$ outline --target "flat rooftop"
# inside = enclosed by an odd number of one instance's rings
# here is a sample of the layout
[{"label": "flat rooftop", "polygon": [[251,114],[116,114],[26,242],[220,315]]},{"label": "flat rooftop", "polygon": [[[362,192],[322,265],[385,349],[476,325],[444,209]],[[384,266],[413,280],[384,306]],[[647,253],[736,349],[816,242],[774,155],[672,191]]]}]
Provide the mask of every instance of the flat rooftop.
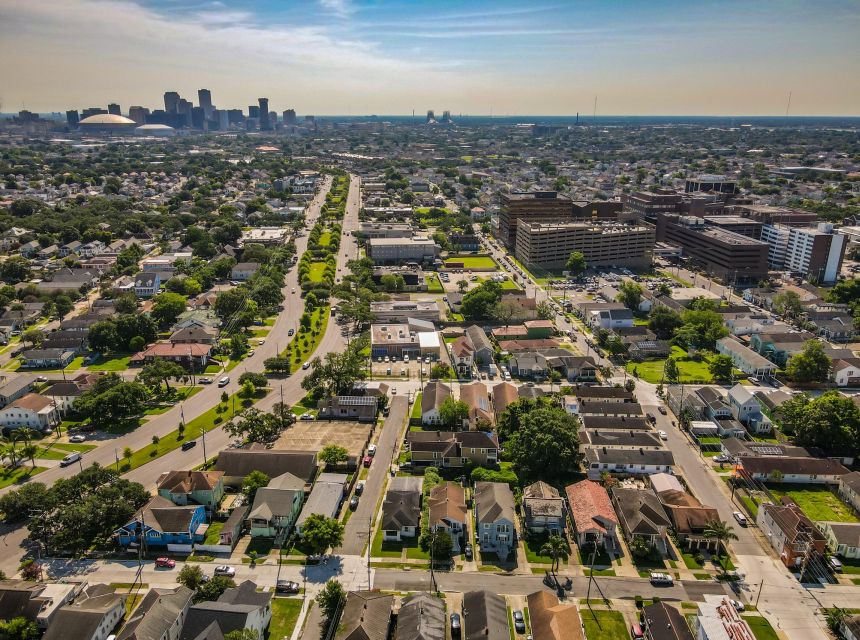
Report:
[{"label": "flat rooftop", "polygon": [[328,444],[337,444],[346,448],[349,456],[358,460],[362,456],[371,434],[372,425],[355,421],[334,421],[322,420],[306,421],[298,420],[286,431],[279,438],[273,446],[273,450],[309,451],[318,452]]}]

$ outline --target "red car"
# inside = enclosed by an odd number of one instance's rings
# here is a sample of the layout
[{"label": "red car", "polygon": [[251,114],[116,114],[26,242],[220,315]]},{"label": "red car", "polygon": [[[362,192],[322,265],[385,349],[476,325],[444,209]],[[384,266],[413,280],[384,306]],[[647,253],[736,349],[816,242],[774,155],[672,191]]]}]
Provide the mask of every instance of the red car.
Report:
[{"label": "red car", "polygon": [[373,457],[366,455],[363,460],[363,463],[364,467],[370,467],[373,459]]},{"label": "red car", "polygon": [[172,559],[165,557],[158,557],[155,562],[155,566],[161,568],[167,568],[171,569],[175,567],[176,562]]}]

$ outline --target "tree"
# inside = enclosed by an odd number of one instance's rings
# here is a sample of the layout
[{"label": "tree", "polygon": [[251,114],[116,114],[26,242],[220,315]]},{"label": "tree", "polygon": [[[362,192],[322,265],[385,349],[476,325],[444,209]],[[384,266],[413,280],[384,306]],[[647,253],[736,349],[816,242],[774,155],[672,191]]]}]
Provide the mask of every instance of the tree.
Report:
[{"label": "tree", "polygon": [[676,360],[672,356],[664,362],[664,371],[663,375],[667,382],[672,383],[678,383],[680,375]]},{"label": "tree", "polygon": [[29,280],[31,274],[30,267],[30,263],[27,259],[20,256],[12,256],[0,264],[0,279],[10,284],[15,284]]},{"label": "tree", "polygon": [[343,353],[331,352],[326,354],[324,360],[317,356],[311,362],[311,372],[303,379],[301,384],[302,388],[308,391],[314,391],[325,397],[336,395],[349,395],[356,381],[365,378],[365,356],[361,353],[364,346],[363,341],[354,341]]},{"label": "tree", "polygon": [[787,318],[798,318],[803,312],[803,305],[800,296],[796,291],[788,290],[774,295],[772,299],[772,307],[777,313]]},{"label": "tree", "polygon": [[[713,521],[707,524],[703,532],[703,536],[708,539],[712,539],[717,540],[719,544],[718,551],[719,558],[719,548],[727,548],[727,543],[732,540],[738,540],[738,536],[734,532],[733,528],[724,521]],[[720,565],[724,573],[726,569],[724,565],[721,561]]]},{"label": "tree", "polygon": [[214,308],[216,315],[223,320],[225,320],[241,312],[247,306],[247,290],[241,287],[236,288],[223,291],[217,295]]},{"label": "tree", "polygon": [[[77,412],[84,418],[88,418],[94,426],[103,427],[123,422],[134,416],[141,414],[144,408],[144,403],[149,399],[149,393],[143,385],[137,382],[127,382],[120,380],[105,390],[98,392],[98,385],[80,395],[74,405]],[[99,382],[108,377],[104,376]]]},{"label": "tree", "polygon": [[242,492],[247,497],[248,503],[252,503],[258,489],[267,486],[270,480],[270,478],[264,473],[258,470],[253,470],[243,479],[242,486]]},{"label": "tree", "polygon": [[732,379],[733,369],[733,362],[730,356],[719,354],[712,357],[708,367],[710,373],[714,380],[721,381],[726,381]]},{"label": "tree", "polygon": [[431,535],[430,546],[434,565],[449,563],[451,559],[453,550],[453,541],[449,533],[443,530],[440,530]]},{"label": "tree", "polygon": [[555,313],[551,305],[547,300],[543,300],[536,305],[536,312],[539,319],[544,320],[551,320],[555,317]]},{"label": "tree", "polygon": [[22,616],[18,616],[7,621],[0,621],[0,640],[36,640],[40,635],[39,627],[33,622]]},{"label": "tree", "polygon": [[452,377],[453,373],[452,369],[448,364],[443,362],[439,362],[432,367],[430,371],[430,379],[448,379]]},{"label": "tree", "polygon": [[186,309],[187,298],[182,294],[166,292],[157,294],[153,299],[153,304],[150,312],[153,319],[161,325],[172,325],[176,320]]},{"label": "tree", "polygon": [[443,425],[448,429],[462,429],[464,423],[469,417],[469,406],[461,400],[455,400],[452,396],[448,396],[439,407],[439,414]]},{"label": "tree", "polygon": [[[249,407],[224,425],[224,429],[230,436],[251,442],[267,444],[274,441],[286,427],[293,423],[292,413],[280,417],[270,413],[263,412],[253,407]],[[250,387],[253,393],[253,386]],[[250,381],[245,383],[250,385]],[[290,422],[285,422],[285,418]]]},{"label": "tree", "polygon": [[218,575],[213,577],[205,583],[199,585],[193,597],[194,604],[205,601],[216,601],[229,588],[235,588],[236,584],[230,577]]},{"label": "tree", "polygon": [[[624,386],[625,390],[632,393],[635,390],[636,386],[635,380],[633,378],[629,378],[625,381]],[[634,366],[633,375],[636,375],[636,369]]]},{"label": "tree", "polygon": [[548,556],[552,559],[552,571],[557,571],[561,559],[567,560],[569,556],[569,548],[564,538],[557,535],[551,535],[541,547],[539,551],[539,555]]},{"label": "tree", "polygon": [[259,634],[256,629],[245,628],[232,631],[224,635],[224,640],[259,640]]},{"label": "tree", "polygon": [[263,388],[267,386],[268,380],[264,374],[256,372],[243,372],[238,379],[239,384],[243,386],[246,382],[250,382],[254,388]]},{"label": "tree", "polygon": [[456,282],[456,287],[457,285],[458,289],[461,294],[465,292],[468,289],[469,283],[466,279],[460,279]]},{"label": "tree", "polygon": [[652,553],[653,549],[652,545],[641,536],[634,536],[629,544],[629,547],[632,555],[637,559],[641,560],[647,558]]},{"label": "tree", "polygon": [[348,452],[346,448],[336,444],[327,444],[319,453],[317,457],[327,465],[334,467],[343,462],[348,461]]},{"label": "tree", "polygon": [[683,322],[680,315],[673,310],[664,306],[660,305],[654,307],[650,313],[649,318],[649,327],[655,334],[658,339],[667,340],[671,338],[674,334],[675,330],[682,326]]},{"label": "tree", "polygon": [[497,282],[492,280],[486,280],[478,286],[464,294],[461,307],[461,314],[468,320],[483,320],[492,318],[495,308],[500,302],[502,295],[501,285]]},{"label": "tree", "polygon": [[519,429],[510,434],[505,446],[509,458],[520,475],[528,477],[536,477],[558,475],[579,467],[581,456],[579,452],[579,422],[575,417],[567,414],[562,407],[542,405],[528,411],[519,417]]},{"label": "tree", "polygon": [[825,618],[829,629],[839,638],[841,634],[842,624],[849,615],[848,610],[840,607],[825,608]]},{"label": "tree", "polygon": [[656,287],[655,292],[660,296],[670,297],[672,293],[672,288],[668,283],[662,282]]},{"label": "tree", "polygon": [[718,312],[707,310],[687,310],[681,316],[684,325],[675,330],[675,340],[685,346],[713,350],[718,339],[728,335],[728,330],[724,325],[722,316]]},{"label": "tree", "polygon": [[177,582],[191,590],[194,591],[203,583],[204,578],[204,574],[200,566],[196,564],[187,563],[178,574]]},{"label": "tree", "polygon": [[29,343],[36,348],[40,347],[44,342],[46,338],[46,335],[44,331],[37,329],[30,329],[22,333],[21,339],[24,344]]},{"label": "tree", "polygon": [[91,350],[102,353],[111,351],[116,348],[117,340],[116,325],[111,321],[102,321],[93,324],[90,329],[87,335],[89,345]]},{"label": "tree", "polygon": [[818,340],[813,339],[806,342],[801,352],[790,357],[786,367],[786,373],[794,382],[807,383],[824,383],[830,378],[831,364],[830,357],[826,354],[823,344]]},{"label": "tree", "polygon": [[302,538],[306,546],[310,549],[312,554],[324,554],[329,547],[336,547],[342,544],[344,532],[344,525],[336,519],[329,518],[321,514],[312,514],[306,519],[302,529]]},{"label": "tree", "polygon": [[177,363],[170,361],[161,359],[157,359],[143,367],[137,377],[137,380],[150,389],[157,393],[161,391],[161,385],[164,384],[164,388],[165,393],[169,393],[171,389],[169,382],[170,378],[179,379],[186,375],[185,369]]},{"label": "tree", "polygon": [[385,274],[380,279],[380,283],[386,292],[401,292],[405,287],[405,281],[402,275],[398,274]]},{"label": "tree", "polygon": [[274,358],[267,358],[264,362],[265,369],[274,373],[284,373],[289,374],[291,371],[291,362],[289,358],[272,357]]},{"label": "tree", "polygon": [[577,277],[587,269],[587,265],[585,255],[579,251],[574,251],[569,256],[566,262],[565,266],[572,276]]},{"label": "tree", "polygon": [[346,600],[346,592],[341,583],[334,579],[329,579],[322,590],[315,596],[315,601],[322,611],[326,620],[330,621],[337,612],[339,608]]},{"label": "tree", "polygon": [[821,448],[825,453],[839,454],[846,452],[856,452],[860,447],[860,411],[851,398],[843,395],[837,391],[829,391],[814,399],[805,394],[800,394],[783,403],[779,409],[780,425],[785,432],[794,435],[795,443],[800,446]]},{"label": "tree", "polygon": [[49,507],[51,503],[51,497],[45,484],[40,482],[30,482],[22,485],[19,489],[0,494],[0,510],[4,515],[7,522],[19,521],[29,516],[31,511],[41,511]]},{"label": "tree", "polygon": [[633,280],[624,280],[619,286],[617,300],[622,303],[628,308],[632,310],[637,310],[642,300],[643,287]]}]

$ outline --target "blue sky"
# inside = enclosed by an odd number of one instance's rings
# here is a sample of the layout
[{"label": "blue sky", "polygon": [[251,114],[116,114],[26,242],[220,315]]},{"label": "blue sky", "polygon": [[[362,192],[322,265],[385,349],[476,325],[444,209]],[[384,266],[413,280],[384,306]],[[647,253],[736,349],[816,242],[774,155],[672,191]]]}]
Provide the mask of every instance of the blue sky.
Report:
[{"label": "blue sky", "polygon": [[295,108],[301,113],[335,114],[360,113],[393,114],[448,109],[455,113],[550,114],[590,112],[597,94],[599,114],[781,114],[792,90],[792,114],[853,115],[860,113],[860,4],[857,0],[665,2],[661,1],[537,2],[478,1],[231,0],[0,0],[0,81],[5,111],[26,106],[40,111],[108,102],[157,106],[165,89],[191,96],[202,86],[209,87],[218,106],[244,106],[267,94],[273,109]]}]

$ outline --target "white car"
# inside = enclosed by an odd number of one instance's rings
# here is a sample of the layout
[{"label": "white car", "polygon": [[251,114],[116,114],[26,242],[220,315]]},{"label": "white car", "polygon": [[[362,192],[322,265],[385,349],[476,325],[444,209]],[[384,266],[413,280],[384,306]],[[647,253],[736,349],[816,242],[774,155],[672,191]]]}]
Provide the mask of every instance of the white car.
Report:
[{"label": "white car", "polygon": [[86,436],[81,434],[75,434],[77,435],[73,435],[69,438],[69,442],[75,443],[79,443],[87,441],[86,440]]},{"label": "white car", "polygon": [[219,565],[214,568],[214,576],[226,576],[231,578],[235,576],[235,568],[230,566],[224,565]]},{"label": "white car", "polygon": [[658,434],[661,440],[667,440],[668,437],[666,432],[662,430],[660,430],[659,429]]},{"label": "white car", "polygon": [[375,456],[377,450],[377,446],[375,444],[371,444],[368,448],[367,452],[371,457]]},{"label": "white car", "polygon": [[310,367],[310,363],[306,361],[306,362],[303,363],[302,368],[303,369],[305,370],[309,368]]},{"label": "white car", "polygon": [[748,526],[748,521],[745,515],[738,511],[734,511],[732,515],[739,524],[744,527]]},{"label": "white car", "polygon": [[655,585],[662,585],[673,586],[673,577],[667,573],[651,572],[649,578],[650,582]]}]

